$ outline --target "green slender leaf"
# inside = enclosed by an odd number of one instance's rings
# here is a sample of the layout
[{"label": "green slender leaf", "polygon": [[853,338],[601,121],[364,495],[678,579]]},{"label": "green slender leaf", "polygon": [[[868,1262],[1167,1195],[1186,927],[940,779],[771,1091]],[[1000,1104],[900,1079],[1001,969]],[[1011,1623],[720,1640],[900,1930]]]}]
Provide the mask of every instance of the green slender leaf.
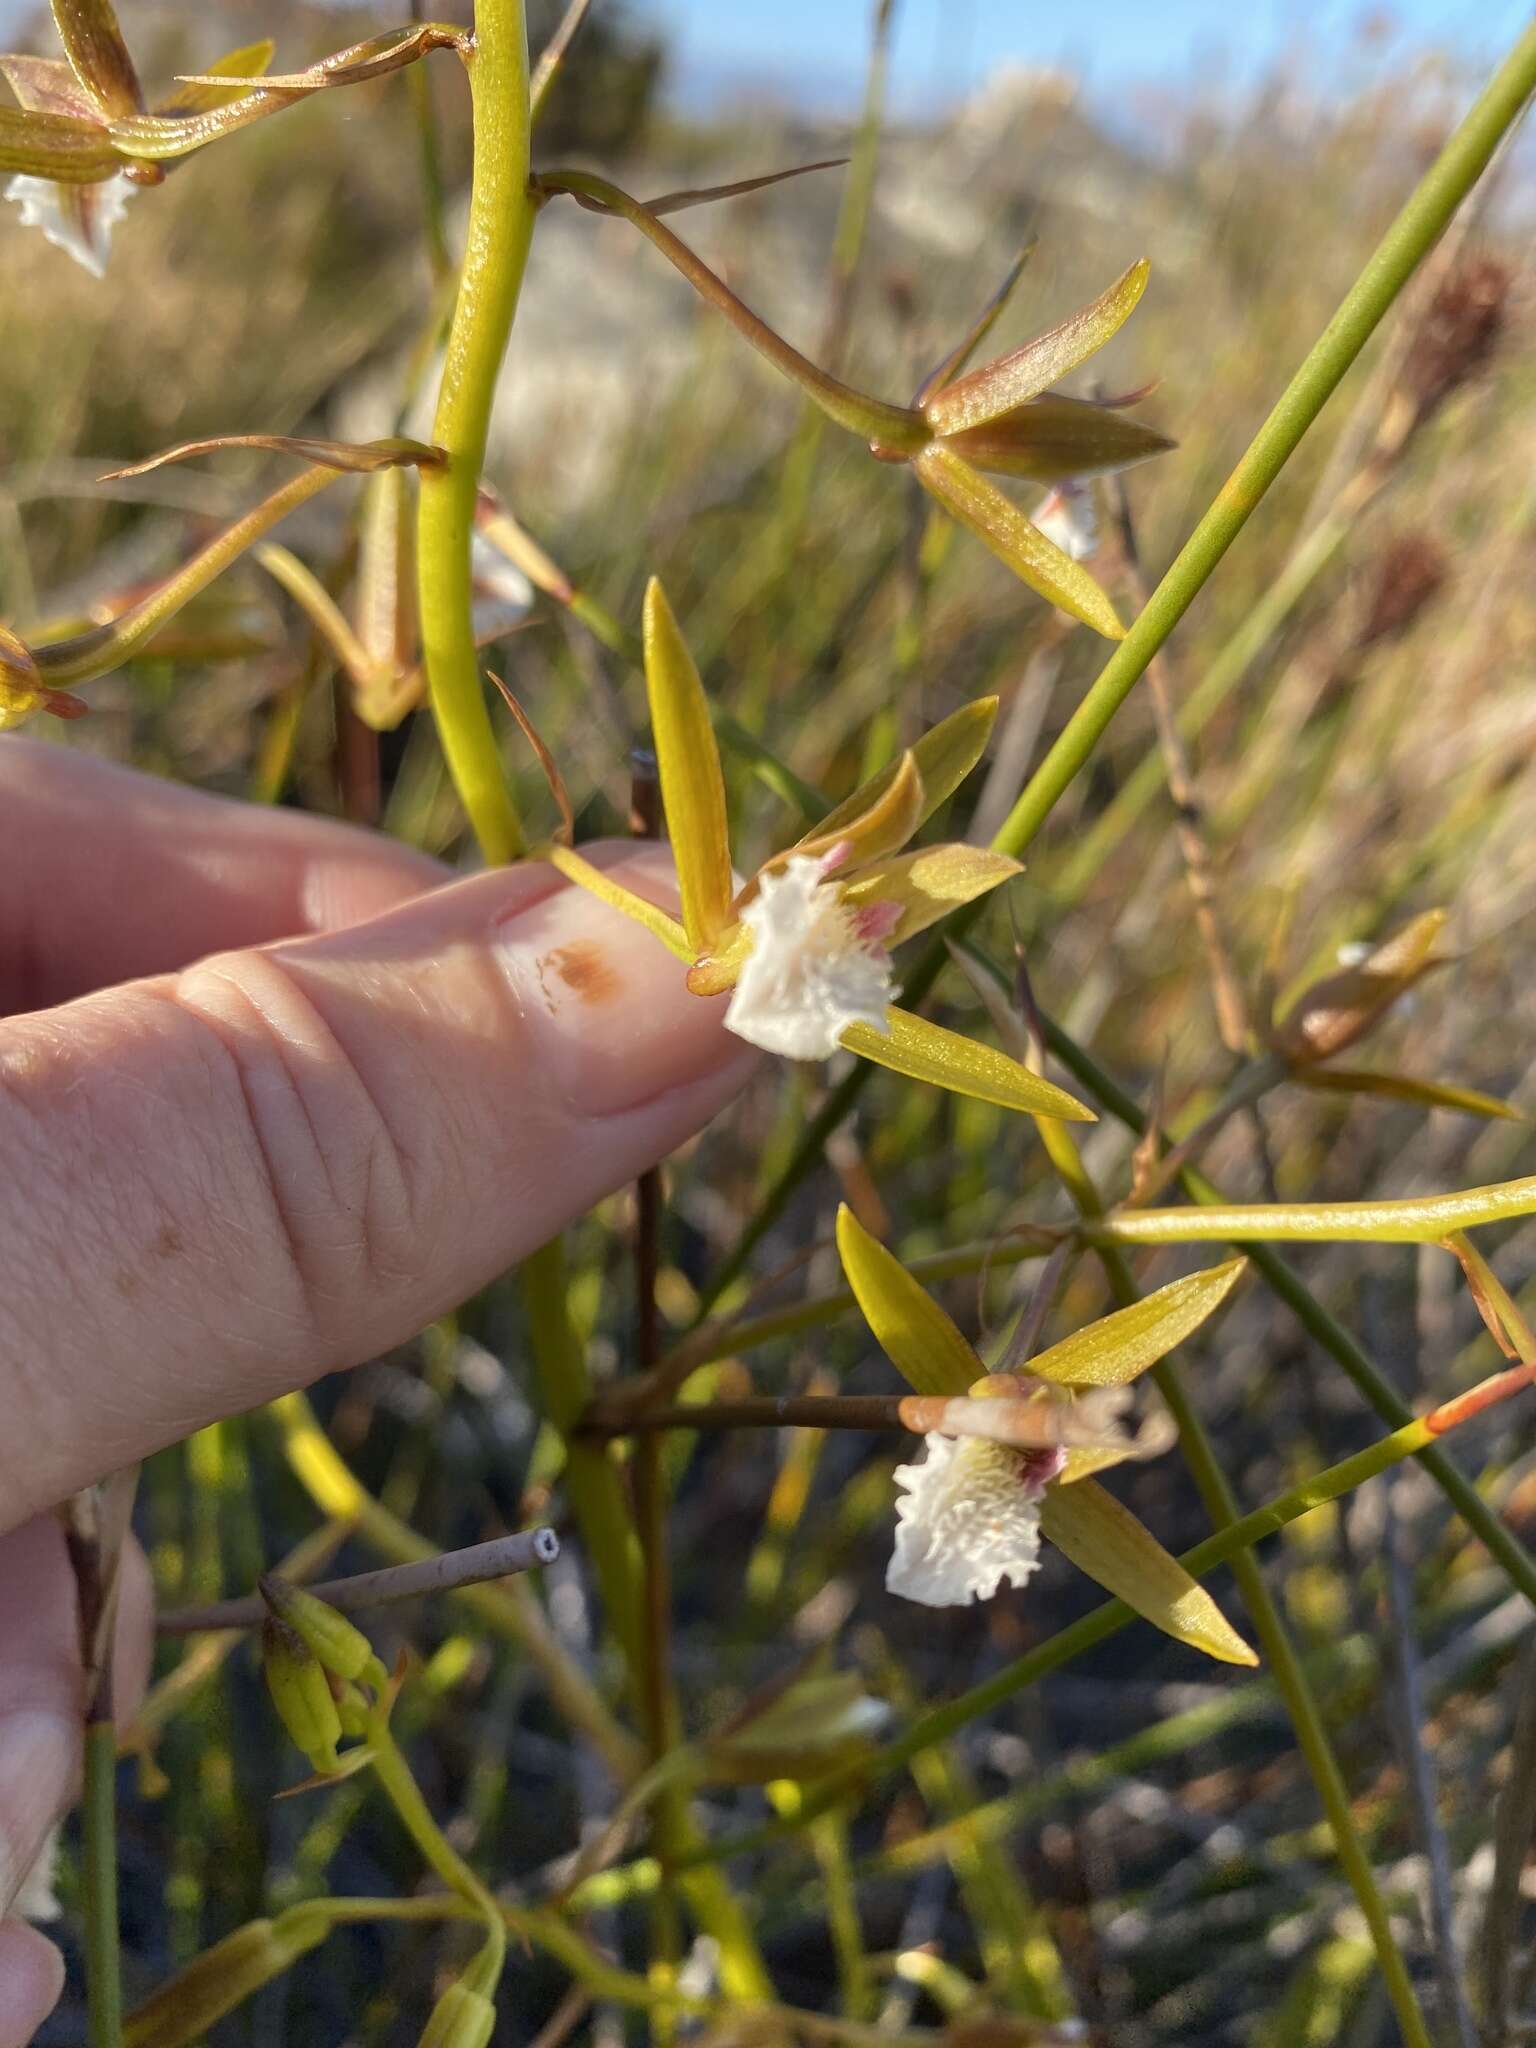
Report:
[{"label": "green slender leaf", "polygon": [[1490,1119],[1523,1120],[1523,1113],[1508,1101],[1467,1088],[1385,1073],[1328,1067],[1306,1067],[1297,1072],[1295,1078],[1308,1088],[1320,1092],[1369,1095],[1411,1102],[1426,1107],[1442,1107]]}]

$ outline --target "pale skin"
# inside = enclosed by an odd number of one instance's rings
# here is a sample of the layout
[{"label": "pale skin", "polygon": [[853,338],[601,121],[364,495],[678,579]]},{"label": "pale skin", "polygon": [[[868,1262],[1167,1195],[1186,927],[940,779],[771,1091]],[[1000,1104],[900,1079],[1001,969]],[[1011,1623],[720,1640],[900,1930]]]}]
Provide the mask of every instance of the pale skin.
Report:
[{"label": "pale skin", "polygon": [[[404,1341],[699,1130],[744,1082],[755,1057],[721,1026],[725,1000],[690,996],[671,957],[639,928],[537,864],[449,883],[435,864],[382,839],[293,813],[259,811],[141,777],[28,738],[0,740],[6,859],[0,866],[0,1850],[0,2048],[23,2048],[59,1997],[63,1965],[41,1932],[2,1915],[49,1825],[70,1802],[77,1774],[80,1702],[67,1561],[51,1508],[71,1492],[204,1426]],[[584,850],[669,909],[676,901],[663,853],[619,844]],[[121,1634],[126,1689],[142,1682],[148,1639],[148,1574],[131,1559]]]}]

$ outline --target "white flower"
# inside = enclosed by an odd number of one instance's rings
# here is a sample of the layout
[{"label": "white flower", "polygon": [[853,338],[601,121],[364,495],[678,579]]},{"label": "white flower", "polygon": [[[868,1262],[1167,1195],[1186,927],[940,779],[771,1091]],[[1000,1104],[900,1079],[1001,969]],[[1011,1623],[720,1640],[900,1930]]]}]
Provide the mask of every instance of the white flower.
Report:
[{"label": "white flower", "polygon": [[826,1059],[837,1049],[843,1029],[859,1020],[884,1033],[894,986],[889,954],[871,933],[871,918],[844,905],[836,884],[826,880],[827,859],[793,854],[781,872],[762,874],[758,895],[741,914],[753,946],[739,974],[725,1018],[727,1027],[750,1043],[791,1059]]},{"label": "white flower", "polygon": [[951,1438],[931,1433],[926,1438],[924,1463],[896,1467],[893,1477],[907,1492],[898,1500],[895,1548],[886,1576],[887,1590],[929,1606],[963,1605],[993,1596],[1005,1579],[1016,1587],[1024,1585],[1039,1566],[1039,1500],[1054,1463],[982,1438]]},{"label": "white flower", "polygon": [[61,1908],[53,1888],[59,1831],[56,1827],[49,1832],[33,1864],[23,1877],[15,1895],[5,1910],[17,1918],[39,1921],[51,1920],[59,1917]]},{"label": "white flower", "polygon": [[1095,552],[1099,543],[1098,521],[1091,486],[1083,480],[1068,479],[1051,491],[1032,516],[1032,523],[1074,561],[1084,560]]},{"label": "white flower", "polygon": [[3,196],[20,207],[22,225],[38,227],[51,244],[69,254],[97,279],[104,277],[112,230],[121,218],[133,184],[122,172],[105,181],[84,185],[68,185],[26,174],[11,177]]}]

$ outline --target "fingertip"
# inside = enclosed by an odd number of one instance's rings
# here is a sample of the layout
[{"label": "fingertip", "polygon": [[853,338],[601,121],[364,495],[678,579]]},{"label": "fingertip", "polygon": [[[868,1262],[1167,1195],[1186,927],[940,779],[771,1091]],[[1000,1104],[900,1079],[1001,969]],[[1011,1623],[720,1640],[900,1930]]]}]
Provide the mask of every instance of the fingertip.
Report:
[{"label": "fingertip", "polygon": [[0,1922],[0,2048],[25,2048],[60,2000],[65,1981],[64,1961],[57,1947],[34,1928],[20,1921]]}]

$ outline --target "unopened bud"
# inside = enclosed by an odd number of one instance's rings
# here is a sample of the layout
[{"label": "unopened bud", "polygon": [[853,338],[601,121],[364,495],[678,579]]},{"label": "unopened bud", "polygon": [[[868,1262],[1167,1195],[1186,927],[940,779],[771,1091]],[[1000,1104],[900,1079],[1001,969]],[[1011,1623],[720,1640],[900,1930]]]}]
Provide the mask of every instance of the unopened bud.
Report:
[{"label": "unopened bud", "polygon": [[274,1706],[288,1734],[319,1774],[332,1775],[340,1768],[335,1746],[343,1731],[339,1713],[324,1667],[299,1633],[275,1616],[269,1616],[262,1633],[263,1670]]},{"label": "unopened bud", "polygon": [[439,2000],[420,2039],[419,2048],[486,2048],[491,2039],[495,2023],[495,2008],[490,1999],[459,1982],[449,1987]]},{"label": "unopened bud", "polygon": [[1275,1050],[1295,1065],[1308,1065],[1334,1057],[1366,1035],[1395,1003],[1427,973],[1447,960],[1435,949],[1448,915],[1441,909],[1425,912],[1358,961],[1310,986],[1274,1030],[1270,1039]]},{"label": "unopened bud", "polygon": [[327,1671],[346,1681],[364,1680],[381,1690],[387,1683],[387,1675],[368,1638],[337,1610],[313,1594],[271,1573],[257,1581],[260,1592],[270,1612],[299,1635]]},{"label": "unopened bud", "polygon": [[814,1673],[796,1680],[766,1703],[711,1739],[704,1747],[712,1773],[735,1783],[763,1783],[782,1778],[809,1780],[870,1752],[889,1716],[886,1704],[865,1693],[856,1672]]}]

